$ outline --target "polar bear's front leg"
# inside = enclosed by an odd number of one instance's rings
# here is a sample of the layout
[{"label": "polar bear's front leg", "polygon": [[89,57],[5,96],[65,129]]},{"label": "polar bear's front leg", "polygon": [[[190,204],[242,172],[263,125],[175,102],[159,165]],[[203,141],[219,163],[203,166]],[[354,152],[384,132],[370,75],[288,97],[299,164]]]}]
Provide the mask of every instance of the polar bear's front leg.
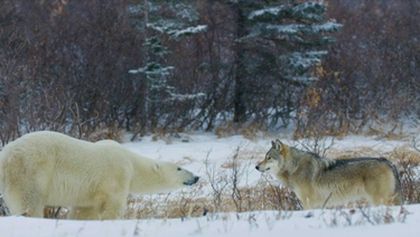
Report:
[{"label": "polar bear's front leg", "polygon": [[107,195],[101,194],[103,195],[97,195],[94,199],[95,206],[83,207],[73,207],[70,212],[69,219],[86,220],[95,220],[116,219],[120,219],[123,215],[126,208],[127,199],[126,199],[125,195]]},{"label": "polar bear's front leg", "polygon": [[73,207],[70,212],[69,215],[69,219],[84,220],[93,220],[98,219],[100,218],[97,207]]},{"label": "polar bear's front leg", "polygon": [[113,199],[109,199],[103,202],[102,206],[101,207],[100,219],[104,220],[107,219],[121,219],[124,214],[126,207],[127,202],[126,198],[122,199],[119,199],[115,198]]}]

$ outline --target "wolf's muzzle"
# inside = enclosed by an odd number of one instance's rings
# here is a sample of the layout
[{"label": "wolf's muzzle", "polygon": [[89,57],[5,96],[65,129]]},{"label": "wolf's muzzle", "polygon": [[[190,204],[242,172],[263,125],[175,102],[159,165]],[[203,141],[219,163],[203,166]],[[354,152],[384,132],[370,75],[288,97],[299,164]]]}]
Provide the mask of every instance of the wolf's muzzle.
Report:
[{"label": "wolf's muzzle", "polygon": [[190,180],[183,183],[185,185],[189,185],[189,186],[194,184],[198,182],[199,178],[200,177],[196,176],[194,178]]}]

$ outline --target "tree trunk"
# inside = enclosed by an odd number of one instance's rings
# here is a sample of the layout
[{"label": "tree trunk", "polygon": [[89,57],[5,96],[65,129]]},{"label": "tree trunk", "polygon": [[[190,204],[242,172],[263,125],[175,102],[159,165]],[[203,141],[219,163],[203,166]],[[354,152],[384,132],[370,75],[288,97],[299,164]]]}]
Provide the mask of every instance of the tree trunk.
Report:
[{"label": "tree trunk", "polygon": [[[244,97],[245,82],[244,81],[246,77],[246,73],[244,61],[245,57],[243,44],[237,41],[235,49],[235,65],[234,84],[235,82],[234,89],[234,114],[233,123],[242,123],[246,121],[246,107]],[[246,19],[239,3],[233,5],[234,10],[237,14],[236,23],[236,38],[238,39],[245,36],[245,23]]]}]

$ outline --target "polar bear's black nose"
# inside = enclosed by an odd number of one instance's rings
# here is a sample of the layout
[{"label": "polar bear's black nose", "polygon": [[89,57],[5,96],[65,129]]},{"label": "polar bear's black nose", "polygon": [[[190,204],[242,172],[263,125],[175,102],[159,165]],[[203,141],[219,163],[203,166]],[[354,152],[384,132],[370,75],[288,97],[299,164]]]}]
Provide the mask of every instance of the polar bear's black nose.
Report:
[{"label": "polar bear's black nose", "polygon": [[257,165],[255,168],[258,170],[260,170],[260,167]]},{"label": "polar bear's black nose", "polygon": [[191,180],[188,181],[183,183],[185,185],[192,185],[198,182],[199,178],[198,176],[194,176]]}]

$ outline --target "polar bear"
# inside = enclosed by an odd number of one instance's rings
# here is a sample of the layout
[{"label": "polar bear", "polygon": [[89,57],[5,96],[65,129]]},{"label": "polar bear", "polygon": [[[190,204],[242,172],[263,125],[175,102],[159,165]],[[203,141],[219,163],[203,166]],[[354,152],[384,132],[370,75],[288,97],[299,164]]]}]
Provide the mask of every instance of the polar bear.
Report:
[{"label": "polar bear", "polygon": [[190,172],[172,163],[154,160],[141,156],[126,149],[117,142],[106,140],[93,143],[76,139],[60,133],[49,131],[41,131],[27,134],[6,145],[0,153],[0,193],[3,193],[5,203],[13,215],[24,215],[36,217],[43,217],[44,206],[54,206],[71,207],[69,217],[73,219],[115,219],[121,217],[126,208],[127,198],[130,193],[137,194],[164,192],[195,184],[199,178]]}]

